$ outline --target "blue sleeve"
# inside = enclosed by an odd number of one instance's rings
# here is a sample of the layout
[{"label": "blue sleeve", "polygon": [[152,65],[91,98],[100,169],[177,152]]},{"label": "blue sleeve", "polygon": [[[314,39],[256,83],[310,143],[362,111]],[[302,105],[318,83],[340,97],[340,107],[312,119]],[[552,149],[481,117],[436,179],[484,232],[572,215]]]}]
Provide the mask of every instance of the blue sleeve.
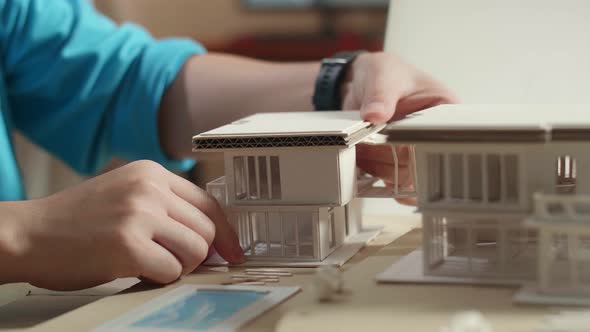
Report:
[{"label": "blue sleeve", "polygon": [[80,173],[89,174],[96,172],[115,156],[128,160],[151,159],[173,170],[186,170],[194,164],[192,160],[170,160],[164,153],[159,142],[157,113],[162,95],[190,56],[205,52],[202,46],[192,41],[180,39],[154,40],[145,30],[133,25],[118,26],[98,13],[84,0],[0,0],[0,60],[4,69],[10,107],[15,126],[33,141],[61,159]]}]

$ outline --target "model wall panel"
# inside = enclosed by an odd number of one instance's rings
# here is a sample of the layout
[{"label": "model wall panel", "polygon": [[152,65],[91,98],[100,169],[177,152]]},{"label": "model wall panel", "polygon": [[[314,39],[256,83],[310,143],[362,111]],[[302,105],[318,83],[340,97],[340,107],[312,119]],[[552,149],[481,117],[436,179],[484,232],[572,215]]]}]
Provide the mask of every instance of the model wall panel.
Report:
[{"label": "model wall panel", "polygon": [[356,153],[356,149],[355,146],[350,148],[340,149],[338,152],[340,179],[339,177],[340,197],[340,205],[348,204],[356,195],[357,187],[356,179],[357,181]]},{"label": "model wall panel", "polygon": [[281,173],[281,178],[284,195],[283,196],[283,203],[292,204],[340,204],[339,165],[339,149],[306,149],[304,150],[297,150],[293,153],[282,152],[280,157]]},{"label": "model wall panel", "polygon": [[[264,149],[256,149],[229,151],[225,154],[225,168],[229,205],[343,205],[343,198],[340,180],[354,170],[354,152],[346,153],[341,159],[340,154],[341,148],[318,148],[312,149],[304,148]],[[235,170],[244,166],[235,164],[236,158],[247,157],[253,156],[261,161],[256,164],[246,162],[243,173],[247,173],[241,177],[249,179],[240,179]],[[275,168],[264,163],[266,157],[278,157],[280,180],[276,181],[277,176],[270,170]],[[239,199],[239,192],[241,187],[247,187],[251,189],[249,199]],[[355,181],[348,179],[347,190],[347,197],[352,191],[350,181]],[[345,168],[346,174],[340,175],[340,166]],[[278,183],[281,189],[271,188]],[[258,172],[252,171],[254,167]],[[273,194],[279,192],[280,196]],[[265,178],[265,172],[269,174]],[[354,151],[354,148],[348,149]]]},{"label": "model wall panel", "polygon": [[354,198],[345,207],[344,213],[345,215],[345,236],[354,236],[362,231],[362,199]]}]

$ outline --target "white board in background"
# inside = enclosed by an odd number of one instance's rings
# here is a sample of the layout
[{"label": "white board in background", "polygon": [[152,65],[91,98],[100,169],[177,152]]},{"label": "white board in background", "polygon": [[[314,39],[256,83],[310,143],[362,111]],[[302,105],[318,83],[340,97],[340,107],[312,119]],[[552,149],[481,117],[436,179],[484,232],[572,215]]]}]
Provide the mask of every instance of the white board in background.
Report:
[{"label": "white board in background", "polygon": [[464,103],[520,104],[527,103],[587,103],[588,89],[590,85],[590,45],[588,41],[590,28],[590,0],[451,0],[391,0],[386,38],[386,51],[393,51],[454,89]]}]

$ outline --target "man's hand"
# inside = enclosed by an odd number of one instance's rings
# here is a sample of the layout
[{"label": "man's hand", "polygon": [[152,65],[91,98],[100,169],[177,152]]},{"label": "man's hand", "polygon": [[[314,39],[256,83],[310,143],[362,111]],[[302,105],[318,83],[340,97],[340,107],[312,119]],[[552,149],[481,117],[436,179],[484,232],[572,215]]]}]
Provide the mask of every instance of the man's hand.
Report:
[{"label": "man's hand", "polygon": [[361,110],[363,119],[376,123],[382,123],[401,118],[411,113],[441,104],[457,103],[457,99],[451,91],[428,75],[407,63],[397,56],[389,53],[366,53],[358,56],[350,70],[342,92],[344,110]]},{"label": "man's hand", "polygon": [[[440,104],[457,103],[458,99],[443,85],[393,54],[385,53],[366,53],[359,56],[353,63],[342,92],[344,110],[361,110],[361,114],[364,120],[376,123],[383,123],[402,118],[407,115]],[[390,146],[357,145],[357,163],[360,168],[374,176],[381,178],[388,185],[394,185],[393,175],[394,161]],[[409,155],[407,147],[401,146],[397,148],[399,164],[399,186],[411,189],[413,185],[409,170]],[[413,204],[414,200],[399,200],[403,203]]]},{"label": "man's hand", "polygon": [[180,276],[191,272],[205,260],[211,245],[228,261],[237,263],[243,261],[243,255],[236,236],[219,205],[211,196],[188,181],[169,172],[155,162],[142,161],[133,163],[88,181],[78,186],[40,200],[27,202],[34,213],[20,228],[15,238],[23,240],[18,269],[25,275],[21,279],[40,287],[59,290],[83,289],[122,277],[137,277],[164,284],[177,280]]}]

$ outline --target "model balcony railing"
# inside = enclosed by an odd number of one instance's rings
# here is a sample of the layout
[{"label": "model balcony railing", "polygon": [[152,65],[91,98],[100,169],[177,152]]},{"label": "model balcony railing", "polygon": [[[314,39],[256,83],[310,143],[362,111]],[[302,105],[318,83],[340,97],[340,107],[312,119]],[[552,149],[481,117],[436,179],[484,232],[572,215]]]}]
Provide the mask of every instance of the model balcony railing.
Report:
[{"label": "model balcony railing", "polygon": [[[416,175],[415,150],[413,146],[405,146],[391,145],[392,159],[394,165],[389,183],[385,184],[379,179],[368,174],[361,174],[357,180],[357,197],[368,198],[395,198],[416,197]],[[400,157],[407,157],[404,164]],[[409,154],[406,156],[402,156],[400,152]]]},{"label": "model balcony railing", "polygon": [[226,190],[226,185],[225,176],[224,176],[208,183],[207,182],[206,188],[207,192],[213,196],[218,202],[222,207],[226,207],[228,202]]},{"label": "model balcony railing", "polygon": [[534,193],[534,211],[535,219],[545,222],[586,222],[590,223],[590,195],[556,194]]}]

